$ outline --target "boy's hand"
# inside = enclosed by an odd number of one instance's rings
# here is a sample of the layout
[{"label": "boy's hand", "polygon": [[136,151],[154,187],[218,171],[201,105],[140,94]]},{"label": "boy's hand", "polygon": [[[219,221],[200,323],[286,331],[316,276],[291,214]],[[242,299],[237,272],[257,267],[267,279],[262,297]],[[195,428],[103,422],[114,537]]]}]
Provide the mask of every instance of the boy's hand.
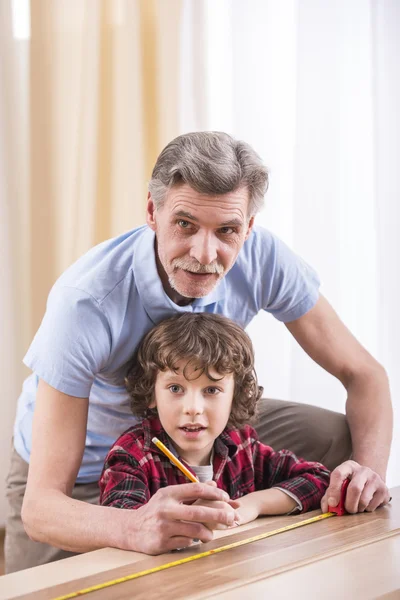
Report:
[{"label": "boy's hand", "polygon": [[[235,510],[238,505],[238,501],[216,501],[199,499],[194,502],[192,506],[201,506],[213,508],[222,511],[226,512],[229,520],[236,521],[236,515]],[[219,523],[215,521],[209,521],[211,522],[204,523],[211,531],[216,530],[223,530],[229,528],[230,526],[223,523]],[[216,482],[210,481],[205,483],[213,487],[217,487]]]},{"label": "boy's hand", "polygon": [[238,506],[236,510],[236,521],[237,525],[242,525],[246,523],[250,522],[256,519],[260,515],[259,508],[259,504],[255,496],[251,493],[235,501]]}]

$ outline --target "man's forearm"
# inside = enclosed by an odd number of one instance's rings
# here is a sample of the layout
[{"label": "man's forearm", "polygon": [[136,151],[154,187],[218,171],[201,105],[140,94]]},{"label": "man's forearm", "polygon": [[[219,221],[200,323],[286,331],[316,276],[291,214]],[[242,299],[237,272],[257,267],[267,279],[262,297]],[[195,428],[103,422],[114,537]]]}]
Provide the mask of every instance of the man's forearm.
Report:
[{"label": "man's forearm", "polygon": [[385,479],[392,438],[393,416],[388,378],[383,368],[379,367],[365,374],[355,376],[347,387],[348,397],[346,405],[346,413],[351,433],[353,450],[353,459],[360,464],[369,467]]},{"label": "man's forearm", "polygon": [[[94,505],[76,500],[65,495],[60,492],[51,490],[43,494],[40,500],[24,503],[22,514],[24,525],[28,535],[35,541],[41,542],[73,552],[85,552],[108,546],[123,548],[124,516],[120,509]],[[130,519],[134,519],[136,515],[130,515]]]},{"label": "man's forearm", "polygon": [[[195,538],[205,542],[211,541],[213,534],[204,523],[213,522],[228,526],[232,526],[234,519],[234,512],[228,504],[229,495],[221,489],[201,483],[189,483],[176,486],[168,486],[157,491],[147,503],[135,510],[127,510],[106,506],[98,506],[76,500],[65,495],[59,490],[45,488],[37,490],[26,497],[22,512],[22,519],[28,535],[35,541],[42,542],[74,552],[84,552],[108,546],[151,554],[158,554],[190,545]],[[216,507],[204,506],[196,506],[191,503],[200,499],[209,502],[218,502],[220,506]]]}]

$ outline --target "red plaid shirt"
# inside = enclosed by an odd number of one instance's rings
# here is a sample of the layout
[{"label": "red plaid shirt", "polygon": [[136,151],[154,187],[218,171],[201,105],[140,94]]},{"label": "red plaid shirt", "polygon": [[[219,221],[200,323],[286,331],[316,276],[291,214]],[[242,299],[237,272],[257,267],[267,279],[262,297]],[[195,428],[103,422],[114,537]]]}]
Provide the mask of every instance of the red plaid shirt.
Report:
[{"label": "red plaid shirt", "polygon": [[[218,487],[226,491],[232,499],[237,499],[252,492],[275,487],[286,491],[301,502],[302,510],[296,508],[294,512],[304,512],[319,508],[320,501],[329,484],[329,472],[322,464],[303,460],[287,450],[274,452],[272,448],[259,442],[255,430],[247,425],[240,429],[225,429],[215,441],[213,464],[214,479]],[[156,436],[173,451],[168,435],[164,431],[158,418],[145,419],[121,435],[109,451],[100,480],[100,504],[133,510],[146,503],[160,488],[189,482],[187,479],[152,442],[152,438]],[[185,461],[181,461],[191,470]]]}]

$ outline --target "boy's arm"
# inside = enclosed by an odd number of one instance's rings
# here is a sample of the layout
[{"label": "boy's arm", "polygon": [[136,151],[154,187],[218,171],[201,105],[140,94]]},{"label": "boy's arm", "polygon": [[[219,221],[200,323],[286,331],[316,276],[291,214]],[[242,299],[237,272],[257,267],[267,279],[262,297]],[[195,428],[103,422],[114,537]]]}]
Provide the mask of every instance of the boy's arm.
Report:
[{"label": "boy's arm", "polygon": [[288,495],[297,500],[299,511],[305,512],[319,508],[321,499],[329,485],[330,473],[328,469],[320,463],[303,460],[288,450],[274,451],[269,447],[261,443],[257,440],[253,447],[253,454],[257,489],[279,489]]},{"label": "boy's arm", "polygon": [[238,500],[240,505],[237,511],[238,520],[242,524],[256,518],[261,515],[270,515],[287,514],[293,512],[304,512],[318,508],[321,500],[329,484],[329,471],[320,463],[304,461],[291,452],[286,450],[275,452],[269,447],[255,440],[253,444],[253,459],[255,478],[256,492],[251,493]]},{"label": "boy's arm", "polygon": [[276,488],[271,488],[250,493],[235,501],[237,506],[236,511],[236,521],[241,525],[254,520],[259,516],[264,515],[278,515],[291,513],[298,505],[297,501],[282,491]]}]

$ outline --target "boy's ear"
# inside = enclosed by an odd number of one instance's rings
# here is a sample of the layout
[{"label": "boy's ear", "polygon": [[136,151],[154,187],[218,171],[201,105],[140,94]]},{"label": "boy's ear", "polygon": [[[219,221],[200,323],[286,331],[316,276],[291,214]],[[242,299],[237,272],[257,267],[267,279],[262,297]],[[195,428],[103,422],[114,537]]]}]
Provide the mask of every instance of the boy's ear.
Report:
[{"label": "boy's ear", "polygon": [[154,397],[153,397],[148,406],[148,408],[152,409],[156,408],[156,402]]}]

